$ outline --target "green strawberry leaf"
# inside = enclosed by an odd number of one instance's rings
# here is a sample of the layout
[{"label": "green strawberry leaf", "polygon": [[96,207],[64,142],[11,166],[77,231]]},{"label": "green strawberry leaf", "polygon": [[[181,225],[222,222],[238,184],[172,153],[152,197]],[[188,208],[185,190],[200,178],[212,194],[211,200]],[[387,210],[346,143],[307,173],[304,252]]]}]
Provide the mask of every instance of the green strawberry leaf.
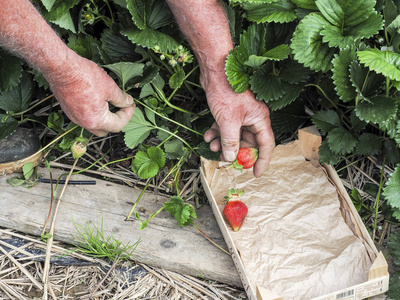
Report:
[{"label": "green strawberry leaf", "polygon": [[359,118],[355,113],[354,110],[353,110],[350,116],[351,127],[350,131],[353,133],[359,132],[364,130],[367,125],[367,123]]},{"label": "green strawberry leaf", "polygon": [[201,141],[194,149],[199,155],[209,160],[213,160],[218,161],[220,160],[221,151],[215,152],[210,149],[210,144],[205,142],[206,141]]},{"label": "green strawberry leaf", "polygon": [[280,72],[280,77],[282,78],[289,83],[293,84],[297,84],[301,82],[305,82],[308,80],[310,76],[313,72],[309,69],[300,64],[296,61],[292,60],[287,60],[282,66]]},{"label": "green strawberry leaf", "polygon": [[110,61],[108,64],[124,61],[130,61],[132,62],[137,61],[141,58],[136,52],[136,47],[127,37],[120,34],[119,30],[114,23],[110,28],[104,30],[102,34],[100,39],[101,43],[101,48],[106,54]]},{"label": "green strawberry leaf", "polygon": [[318,9],[315,3],[315,0],[292,0],[292,2],[296,4],[298,7],[310,10],[318,10]]},{"label": "green strawberry leaf", "polygon": [[400,54],[392,52],[385,51],[381,51],[377,49],[368,49],[356,52],[361,63],[366,65],[369,69],[374,71],[387,77],[392,80],[400,81]]},{"label": "green strawberry leaf", "polygon": [[51,129],[60,134],[64,133],[65,131],[63,127],[64,127],[64,118],[61,113],[58,113],[53,111],[53,112],[50,113],[47,120],[47,126]]},{"label": "green strawberry leaf", "polygon": [[376,1],[370,0],[361,0],[356,3],[340,0],[317,0],[316,4],[323,15],[329,23],[324,28],[321,32],[323,36],[323,41],[329,44],[330,47],[338,47],[343,48],[347,46],[352,45],[355,41],[369,38],[378,33],[383,27],[383,22],[381,14],[377,14],[374,8]]},{"label": "green strawberry leaf", "polygon": [[230,2],[237,3],[244,3],[242,4],[249,3],[270,3],[277,2],[280,0],[233,0]]},{"label": "green strawberry leaf", "polygon": [[11,88],[16,86],[19,84],[22,73],[22,62],[19,58],[8,53],[0,49],[0,91],[7,91]]},{"label": "green strawberry leaf", "polygon": [[173,215],[175,219],[182,228],[193,223],[193,222],[197,217],[197,216],[194,209],[192,205],[184,202],[182,198],[178,196],[173,196],[175,197],[171,197],[170,201],[164,203],[164,208],[165,210]]},{"label": "green strawberry leaf", "polygon": [[386,183],[383,193],[383,195],[388,203],[393,207],[396,208],[400,208],[400,166],[398,165],[395,169],[394,173],[392,173],[389,179]]},{"label": "green strawberry leaf", "polygon": [[121,130],[125,133],[124,140],[127,147],[133,149],[139,144],[143,142],[150,134],[151,130],[157,128],[151,123],[146,120],[142,112],[139,108],[136,108],[133,116],[126,126]]},{"label": "green strawberry leaf", "polygon": [[183,83],[185,78],[185,74],[184,70],[180,67],[179,66],[176,70],[176,72],[170,77],[169,81],[169,85],[172,90],[173,90],[177,89],[181,87]]},{"label": "green strawberry leaf", "polygon": [[291,85],[287,85],[287,88],[285,88],[285,92],[282,97],[278,99],[267,103],[269,108],[273,111],[279,110],[286,106],[290,104],[297,99],[303,88],[302,84],[293,85],[295,84]]},{"label": "green strawberry leaf", "polygon": [[249,77],[248,68],[244,65],[249,59],[250,55],[261,56],[265,51],[265,26],[253,24],[245,31],[240,36],[240,45],[230,52],[227,58],[225,66],[226,73],[230,84],[235,92],[238,93],[244,92],[249,86]]},{"label": "green strawberry leaf", "polygon": [[[400,15],[399,15],[386,27],[388,32],[390,35],[394,35],[397,32],[399,32],[400,26]],[[386,17],[385,19],[385,23],[387,21]],[[392,1],[387,1],[390,2]]]},{"label": "green strawberry leaf", "polygon": [[147,28],[156,29],[169,24],[172,22],[172,15],[166,2],[161,0],[127,0],[127,7],[132,16],[132,20],[138,28],[142,30]]},{"label": "green strawberry leaf", "polygon": [[155,89],[162,91],[165,85],[165,83],[162,77],[158,74],[157,74],[153,80],[149,83],[147,83],[144,85],[143,85],[139,98],[141,99],[149,96],[156,95],[156,93],[152,86],[153,85],[157,88]]},{"label": "green strawberry leaf", "polygon": [[[399,267],[400,267],[400,232],[392,232],[394,233],[390,234],[389,240],[387,244],[387,247],[393,259],[394,264]],[[397,299],[395,298],[390,298],[393,299]]]},{"label": "green strawberry leaf", "polygon": [[358,104],[355,109],[356,115],[362,120],[368,122],[374,123],[374,124],[386,121],[395,117],[397,113],[398,109],[397,103],[395,99],[382,96],[378,96],[370,99],[370,102],[364,101]]},{"label": "green strawberry leaf", "polygon": [[359,138],[359,140],[357,146],[356,153],[360,155],[367,155],[365,156],[378,154],[382,149],[383,142],[380,136],[371,133],[365,132]]},{"label": "green strawberry leaf", "polygon": [[340,50],[339,54],[335,54],[335,55],[332,61],[333,67],[332,71],[333,73],[332,78],[334,82],[336,91],[339,97],[342,101],[347,102],[351,101],[355,99],[357,94],[355,89],[352,85],[352,83],[350,80],[350,73],[349,66],[352,61],[357,59],[355,49],[348,46],[347,48]]},{"label": "green strawberry leaf", "polygon": [[47,10],[47,11],[51,11],[52,8],[56,0],[41,0],[42,4],[44,5]]},{"label": "green strawberry leaf", "polygon": [[24,175],[25,180],[29,180],[32,175],[33,175],[34,171],[34,163],[32,162],[27,162],[29,163],[25,163],[22,168],[23,172],[23,177]]},{"label": "green strawberry leaf", "polygon": [[166,158],[171,159],[178,159],[184,156],[185,152],[184,146],[181,140],[175,139],[176,140],[169,141],[164,144]]},{"label": "green strawberry leaf", "polygon": [[27,109],[33,96],[34,88],[33,83],[30,76],[25,73],[23,73],[20,83],[7,91],[0,93],[0,109],[7,111],[11,111],[15,113],[17,112],[21,112]]},{"label": "green strawberry leaf", "polygon": [[356,26],[365,21],[369,19],[375,12],[374,5],[375,7],[376,1],[374,0],[360,0],[355,2],[343,0],[316,0],[315,3],[318,8],[326,19],[333,25],[340,28]]},{"label": "green strawberry leaf", "polygon": [[383,150],[384,150],[384,154],[388,162],[394,165],[395,165],[398,163],[400,163],[400,152],[399,147],[395,142],[395,141],[389,139],[385,139],[384,141],[384,145]]},{"label": "green strawberry leaf", "polygon": [[294,59],[298,61],[313,70],[327,72],[331,69],[331,61],[336,51],[335,47],[330,49],[329,45],[322,41],[321,31],[327,26],[331,26],[327,20],[324,17],[317,13],[311,13],[301,20],[296,29],[293,35],[292,42],[290,46],[294,55]]},{"label": "green strawberry leaf", "polygon": [[278,46],[269,50],[263,54],[263,56],[269,59],[274,60],[283,60],[287,58],[288,58],[290,51],[289,46],[285,44],[282,44]]},{"label": "green strawberry leaf", "polygon": [[0,114],[0,140],[1,140],[5,138],[15,131],[18,126],[18,121],[15,119],[9,116],[2,114]]},{"label": "green strawberry leaf", "polygon": [[100,53],[100,49],[101,43],[95,38],[89,35],[71,35],[68,41],[68,47],[74,51],[81,56],[100,64],[102,60]]},{"label": "green strawberry leaf", "polygon": [[319,148],[319,154],[320,162],[323,163],[330,165],[334,165],[340,162],[342,158],[342,155],[335,153],[332,151],[327,141],[328,140],[324,140]]},{"label": "green strawberry leaf", "polygon": [[261,66],[265,61],[270,60],[279,61],[288,58],[290,50],[288,46],[286,44],[282,44],[270,50],[269,50],[264,54],[261,56],[254,55],[250,55],[249,58],[244,64],[252,68],[257,68]]},{"label": "green strawberry leaf", "polygon": [[270,112],[271,126],[276,137],[296,131],[302,124],[309,120],[309,116],[305,113],[304,109],[304,105],[303,101],[297,100],[279,110]]},{"label": "green strawberry leaf", "polygon": [[148,61],[144,66],[143,68],[143,72],[141,76],[136,76],[130,79],[126,84],[126,89],[133,88],[143,87],[148,84],[153,82],[158,75],[160,70],[159,68],[155,66],[152,62]]},{"label": "green strawberry leaf", "polygon": [[139,178],[144,179],[151,178],[158,174],[159,169],[165,165],[165,156],[163,151],[159,148],[150,145],[146,152],[139,150],[136,154],[134,159],[132,163],[132,170],[138,174]]},{"label": "green strawberry leaf", "polygon": [[257,99],[261,99],[267,102],[278,99],[283,96],[286,90],[284,89],[290,84],[285,84],[280,78],[272,74],[272,70],[271,65],[265,64],[253,73],[250,79],[251,89],[256,95]]},{"label": "green strawberry leaf", "polygon": [[225,68],[227,77],[230,84],[233,90],[237,93],[241,93],[247,90],[249,86],[249,80],[250,76],[249,76],[247,68],[241,63],[239,61],[236,56],[235,50],[230,52],[227,58]]},{"label": "green strawberry leaf", "polygon": [[9,178],[7,181],[11,186],[16,187],[23,185],[23,184],[27,182],[26,181],[25,179],[22,179],[18,177],[12,177],[14,178]]},{"label": "green strawberry leaf", "polygon": [[364,99],[368,101],[370,97],[375,95],[385,81],[385,77],[370,70],[366,67],[361,66],[358,61],[352,61],[350,64],[350,80],[355,88],[359,96]]},{"label": "green strawberry leaf", "polygon": [[102,66],[110,70],[114,73],[116,74],[119,79],[123,89],[124,90],[128,81],[135,77],[138,77],[143,75],[143,70],[145,65],[141,63],[124,62],[120,62],[112,64]]},{"label": "green strawberry leaf", "polygon": [[291,1],[285,0],[282,0],[271,3],[255,4],[248,3],[244,3],[243,6],[246,12],[245,16],[251,21],[258,23],[272,22],[279,23],[288,23],[293,21],[297,18],[296,16],[295,7]]},{"label": "green strawberry leaf", "polygon": [[327,110],[325,111],[321,110],[316,113],[312,116],[312,121],[317,128],[323,131],[328,132],[336,128],[341,127],[341,121],[339,116],[336,111],[331,110]]},{"label": "green strawberry leaf", "polygon": [[342,127],[338,127],[329,131],[327,137],[327,141],[331,150],[335,153],[338,154],[345,154],[349,153],[356,147],[358,140],[348,131],[344,128]]},{"label": "green strawberry leaf", "polygon": [[179,45],[179,44],[175,39],[168,35],[160,31],[155,30],[148,28],[142,30],[134,28],[130,28],[122,31],[121,33],[129,39],[133,43],[141,46],[147,48],[154,48],[157,46],[161,48],[159,49],[163,52],[169,53],[175,50]]}]

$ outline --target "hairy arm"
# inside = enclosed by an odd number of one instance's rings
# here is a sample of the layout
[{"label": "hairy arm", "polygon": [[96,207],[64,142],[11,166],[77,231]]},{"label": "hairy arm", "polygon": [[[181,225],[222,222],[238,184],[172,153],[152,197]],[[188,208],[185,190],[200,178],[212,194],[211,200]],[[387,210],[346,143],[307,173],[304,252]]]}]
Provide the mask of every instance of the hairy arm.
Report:
[{"label": "hairy arm", "polygon": [[224,160],[231,161],[235,160],[239,147],[259,147],[259,158],[254,168],[254,173],[258,178],[265,171],[270,161],[273,149],[275,145],[269,117],[269,111],[265,104],[255,99],[254,95],[249,90],[240,94],[235,93],[230,86],[224,71],[226,57],[233,47],[226,14],[220,0],[166,0],[170,7],[182,31],[191,45],[199,62],[201,73],[201,83],[206,93],[208,104],[216,122],[205,134],[205,141],[211,142],[210,146],[213,151],[222,150]]},{"label": "hairy arm", "polygon": [[[133,100],[130,96],[122,92],[105,71],[94,63],[78,55],[68,48],[41,16],[29,0],[0,0],[0,45],[15,54],[21,57],[41,72],[49,83],[62,108],[72,121],[97,135],[104,135],[110,132],[117,132],[121,130],[132,116],[134,111]],[[110,113],[108,101],[121,109],[115,113]]]}]

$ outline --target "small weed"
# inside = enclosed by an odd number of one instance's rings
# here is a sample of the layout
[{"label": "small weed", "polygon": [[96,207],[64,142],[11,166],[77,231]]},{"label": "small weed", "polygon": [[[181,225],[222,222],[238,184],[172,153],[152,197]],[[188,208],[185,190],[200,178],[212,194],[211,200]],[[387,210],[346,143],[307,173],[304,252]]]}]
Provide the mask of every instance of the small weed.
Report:
[{"label": "small weed", "polygon": [[73,222],[78,234],[76,237],[77,243],[73,245],[76,247],[75,251],[91,257],[100,258],[106,258],[111,261],[120,260],[126,260],[130,259],[133,253],[140,242],[140,239],[133,244],[124,244],[111,234],[106,237],[104,236],[103,227],[103,219],[100,224],[96,225],[88,222],[83,225],[77,224]]}]

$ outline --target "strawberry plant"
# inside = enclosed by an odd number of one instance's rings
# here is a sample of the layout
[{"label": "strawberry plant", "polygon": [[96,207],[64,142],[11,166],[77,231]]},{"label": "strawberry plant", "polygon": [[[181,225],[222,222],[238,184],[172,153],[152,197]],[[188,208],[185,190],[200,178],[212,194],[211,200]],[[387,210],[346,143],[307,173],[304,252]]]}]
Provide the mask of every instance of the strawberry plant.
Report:
[{"label": "strawberry plant", "polygon": [[[400,2],[391,0],[375,1],[370,0],[336,1],[320,0],[313,1],[303,0],[265,0],[257,1],[235,0],[230,2],[231,20],[244,26],[232,34],[237,37],[235,47],[226,60],[226,72],[232,88],[239,93],[250,88],[259,100],[264,101],[272,112],[272,124],[276,133],[289,132],[308,120],[300,110],[308,109],[310,121],[323,133],[324,140],[319,150],[322,163],[339,164],[347,157],[377,155],[384,157],[387,163],[395,167],[394,172],[384,187],[383,196],[393,209],[393,213],[400,221],[400,183],[399,178],[400,166],[396,166],[400,161],[400,114],[399,107],[400,55],[399,24]],[[291,121],[282,122],[290,115]],[[308,95],[317,95],[311,100]]]},{"label": "strawberry plant", "polygon": [[[388,178],[383,171],[377,177],[378,186],[373,196],[377,200],[374,205],[365,205],[355,191],[352,196],[359,210],[366,213],[366,219],[374,218],[374,230],[379,210],[385,210],[385,217],[392,222],[400,221],[400,123],[399,119],[400,59],[400,2],[396,0],[229,0],[224,0],[232,36],[235,46],[227,58],[225,69],[230,84],[237,93],[250,89],[260,101],[264,101],[270,109],[272,126],[278,143],[294,133],[299,127],[314,124],[323,134],[323,143],[319,150],[321,161],[345,169],[348,160],[357,161],[359,157],[376,156],[382,165],[386,164],[394,170]],[[65,43],[78,54],[102,66],[124,91],[132,95],[136,105],[135,114],[123,131],[122,143],[133,152],[126,160],[134,156],[133,164],[136,178],[149,181],[160,171],[172,176],[178,198],[180,171],[193,155],[219,159],[219,153],[212,153],[203,139],[203,133],[213,122],[205,103],[205,96],[199,84],[199,68],[168,7],[164,0],[76,0],[62,1],[34,0],[35,5]],[[0,139],[7,137],[18,126],[43,128],[50,133],[50,142],[56,134],[58,143],[50,149],[67,152],[81,131],[59,111],[46,81],[43,76],[20,59],[0,49]],[[190,209],[183,202],[181,211],[191,218]],[[151,154],[155,146],[160,156]],[[113,139],[113,145],[120,141],[118,137]],[[44,114],[38,112],[48,107]],[[84,137],[89,137],[85,130]]]}]

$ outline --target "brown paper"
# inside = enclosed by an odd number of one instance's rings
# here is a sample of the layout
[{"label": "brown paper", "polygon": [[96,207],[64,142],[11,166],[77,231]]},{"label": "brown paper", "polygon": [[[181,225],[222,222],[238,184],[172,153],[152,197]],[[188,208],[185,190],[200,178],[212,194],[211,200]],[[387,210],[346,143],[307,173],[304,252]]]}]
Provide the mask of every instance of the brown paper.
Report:
[{"label": "brown paper", "polygon": [[342,218],[336,189],[329,181],[321,168],[315,168],[305,160],[296,141],[288,145],[276,147],[270,166],[261,178],[254,178],[252,170],[240,171],[222,167],[216,169],[212,177],[207,178],[221,213],[224,206],[223,199],[228,189],[237,188],[244,191],[242,199],[248,207],[248,214],[242,227],[238,232],[233,232],[228,225],[232,238],[239,253],[253,289],[257,286],[273,291],[287,299],[309,299],[323,295],[367,281],[368,273],[372,263],[362,242],[349,228]]}]

